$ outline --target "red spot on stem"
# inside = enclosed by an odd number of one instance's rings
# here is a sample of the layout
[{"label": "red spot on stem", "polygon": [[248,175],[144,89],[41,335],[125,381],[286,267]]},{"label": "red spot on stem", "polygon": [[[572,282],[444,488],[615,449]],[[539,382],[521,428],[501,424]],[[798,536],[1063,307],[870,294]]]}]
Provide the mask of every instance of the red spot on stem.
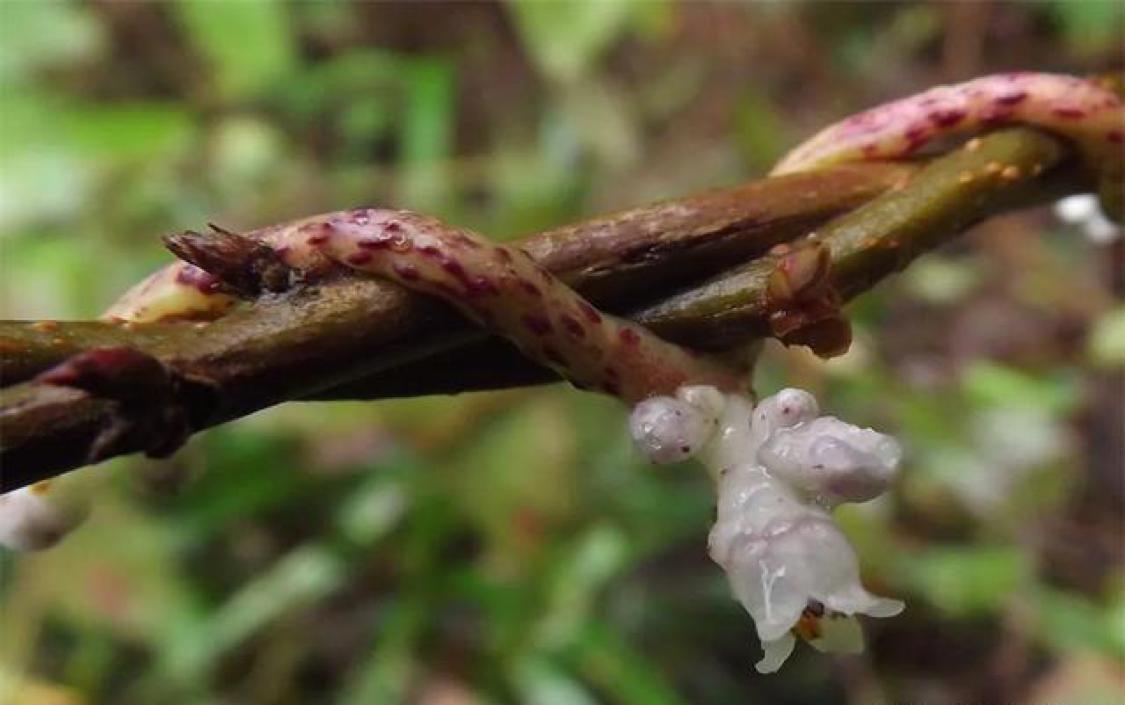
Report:
[{"label": "red spot on stem", "polygon": [[602,317],[598,311],[590,304],[584,301],[580,301],[577,306],[587,320],[594,324],[600,324],[602,321]]},{"label": "red spot on stem", "polygon": [[395,263],[392,268],[396,275],[405,281],[416,281],[420,279],[420,275],[418,269],[413,265],[402,263]]},{"label": "red spot on stem", "polygon": [[213,275],[194,265],[188,264],[184,264],[177,272],[175,279],[176,283],[183,285],[192,287],[204,294],[212,294],[219,290],[219,280]]},{"label": "red spot on stem", "polygon": [[500,293],[498,288],[492,281],[485,277],[478,277],[473,279],[466,278],[464,281],[467,295],[471,296],[492,295],[497,295]]},{"label": "red spot on stem", "polygon": [[440,264],[445,271],[459,279],[464,279],[465,275],[464,267],[458,262],[450,259],[446,259]]},{"label": "red spot on stem", "polygon": [[329,239],[333,231],[332,225],[328,223],[321,223],[315,226],[315,232],[308,236],[306,243],[312,246],[318,246],[326,243]]},{"label": "red spot on stem", "polygon": [[930,121],[936,126],[942,128],[949,128],[959,123],[965,118],[966,114],[965,110],[955,109],[950,109],[946,110],[936,110],[929,115]]},{"label": "red spot on stem", "polygon": [[982,125],[989,126],[995,126],[1008,120],[1010,116],[1010,112],[1007,108],[993,107],[984,109],[981,113],[980,118]]},{"label": "red spot on stem", "polygon": [[1085,117],[1087,113],[1083,110],[1075,107],[1059,107],[1053,109],[1052,112],[1055,116],[1066,119],[1080,119]]},{"label": "red spot on stem", "polygon": [[1009,106],[1016,105],[1026,99],[1028,95],[1026,91],[1016,91],[996,97],[995,102],[1000,105]]},{"label": "red spot on stem", "polygon": [[580,322],[575,318],[569,315],[564,314],[559,318],[562,324],[567,333],[571,335],[572,337],[581,339],[585,337],[585,330]]},{"label": "red spot on stem", "polygon": [[914,125],[905,132],[904,136],[908,141],[913,142],[924,140],[929,131],[926,125]]},{"label": "red spot on stem", "polygon": [[357,241],[357,246],[361,248],[374,250],[385,249],[390,249],[392,238],[382,234],[361,239]]},{"label": "red spot on stem", "polygon": [[521,320],[525,327],[534,334],[541,336],[546,335],[552,332],[553,327],[548,317],[538,313],[530,313],[524,315]]}]

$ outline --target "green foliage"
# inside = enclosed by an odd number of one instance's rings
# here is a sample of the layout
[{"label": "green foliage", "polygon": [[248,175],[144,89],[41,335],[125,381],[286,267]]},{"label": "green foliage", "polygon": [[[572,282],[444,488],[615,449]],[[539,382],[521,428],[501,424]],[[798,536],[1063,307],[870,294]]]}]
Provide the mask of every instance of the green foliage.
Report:
[{"label": "green foliage", "polygon": [[91,12],[71,2],[7,2],[0,5],[0,87],[27,81],[34,71],[90,58],[104,48],[105,38],[101,26]]},{"label": "green foliage", "polygon": [[239,0],[235,2],[214,2],[206,0],[177,0],[173,6],[179,24],[206,65],[208,81],[223,99],[242,100],[256,97],[286,76],[297,64],[297,49],[286,6],[278,0]]},{"label": "green foliage", "polygon": [[1125,366],[1125,307],[1119,307],[1107,313],[1098,323],[1091,333],[1087,345],[1088,353],[1094,363],[1107,367],[1120,369]]},{"label": "green foliage", "polygon": [[986,615],[998,612],[1011,600],[1017,596],[1021,588],[1030,584],[1031,571],[1025,556],[1015,547],[974,546],[970,547],[936,547],[904,556],[901,574],[914,590],[924,596],[928,603],[955,616]]},{"label": "green foliage", "polygon": [[1122,34],[1125,29],[1125,7],[1120,3],[1113,0],[1085,0],[1081,2],[1073,2],[1065,0],[1055,0],[1047,5],[1051,14],[1061,24],[1064,34],[1074,49],[1083,53],[1093,51],[1096,47],[1120,42]]},{"label": "green foliage", "polygon": [[627,29],[635,8],[644,4],[630,0],[605,0],[601,2],[582,2],[574,0],[563,0],[559,2],[537,2],[533,0],[511,0],[507,3],[526,47],[541,71],[549,77],[564,82],[575,81],[589,72],[595,62]]}]

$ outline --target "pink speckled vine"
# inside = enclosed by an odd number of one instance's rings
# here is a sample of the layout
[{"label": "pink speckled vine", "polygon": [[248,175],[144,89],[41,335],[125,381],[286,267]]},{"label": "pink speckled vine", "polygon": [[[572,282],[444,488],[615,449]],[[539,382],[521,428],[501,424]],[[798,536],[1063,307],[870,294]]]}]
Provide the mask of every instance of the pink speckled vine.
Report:
[{"label": "pink speckled vine", "polygon": [[892,159],[909,155],[937,137],[955,133],[970,133],[1005,125],[1018,124],[1042,128],[1072,140],[1091,162],[1103,168],[1107,160],[1118,167],[1125,158],[1125,109],[1118,95],[1092,81],[1064,75],[1018,72],[983,77],[963,83],[938,87],[864,111],[826,128],[785,156],[771,172],[776,175],[813,169],[846,162]]},{"label": "pink speckled vine", "polygon": [[[310,276],[338,265],[395,281],[411,289],[439,296],[484,327],[512,340],[526,355],[555,370],[578,387],[603,390],[631,404],[655,394],[670,393],[688,383],[710,384],[733,392],[746,384],[736,370],[663,340],[635,324],[601,312],[518,248],[495,244],[474,233],[413,212],[372,208],[360,208],[317,216],[247,234],[272,247],[286,264]],[[232,299],[219,291],[217,280],[190,264],[178,263],[158,273],[126,295],[106,313],[107,317],[136,321],[173,311],[177,317],[210,318],[224,313]]]},{"label": "pink speckled vine", "polygon": [[[602,313],[517,248],[494,244],[475,234],[412,212],[362,208],[311,217],[245,234],[271,248],[286,263],[308,277],[343,266],[443,298],[483,326],[512,340],[528,355],[581,387],[601,389],[632,403],[655,394],[670,393],[684,384],[707,384],[734,391],[745,383],[740,372],[660,339],[636,325]],[[786,156],[772,172],[782,174],[847,162],[904,157],[941,135],[976,131],[1007,124],[1023,124],[1050,130],[1072,140],[1092,166],[1119,179],[1125,162],[1125,109],[1117,95],[1091,81],[1050,74],[1010,73],[937,88],[860,113],[820,132]],[[106,312],[105,319],[130,321],[207,320],[224,315],[237,300],[222,291],[219,279],[191,264],[180,262],[157,272],[130,290]],[[838,300],[813,284],[829,280],[827,268],[814,250],[785,260],[770,281],[770,298],[779,314],[770,319],[776,333],[810,345],[815,338],[800,337],[808,321],[832,323],[821,354],[834,354],[847,345],[846,320],[824,310],[838,310]]]}]

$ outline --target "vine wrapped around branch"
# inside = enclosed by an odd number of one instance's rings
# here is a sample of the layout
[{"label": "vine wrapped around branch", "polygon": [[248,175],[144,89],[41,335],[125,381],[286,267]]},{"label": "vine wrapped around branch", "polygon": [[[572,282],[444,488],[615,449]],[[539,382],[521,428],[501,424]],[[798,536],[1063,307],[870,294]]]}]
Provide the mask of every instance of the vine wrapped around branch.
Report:
[{"label": "vine wrapped around branch", "polygon": [[[38,323],[22,328],[8,324],[10,335],[0,343],[10,353],[2,369],[6,380],[33,378],[5,390],[0,409],[5,435],[3,457],[18,479],[4,483],[15,487],[59,469],[138,449],[154,452],[168,445],[169,430],[142,432],[148,425],[129,420],[118,400],[101,398],[90,388],[60,386],[32,376],[74,353],[100,347],[126,346],[160,361],[174,383],[169,403],[177,412],[144,416],[182,419],[189,432],[281,400],[322,394],[331,398],[358,379],[364,396],[392,393],[376,373],[396,366],[396,378],[417,381],[417,392],[429,391],[425,376],[402,374],[423,357],[474,337],[438,314],[439,309],[384,283],[337,281],[315,285],[294,281],[281,245],[264,258],[259,246],[229,250],[239,237],[216,228],[216,238],[179,239],[177,251],[206,265],[211,271],[183,265],[166,270],[141,285],[112,314],[125,310],[133,320],[120,325]],[[847,331],[839,303],[972,221],[1000,209],[1025,202],[1034,190],[1053,194],[1088,183],[1086,173],[1077,170],[1060,177],[1055,168],[1067,151],[1046,136],[1016,133],[1007,143],[1001,134],[973,144],[986,147],[943,158],[907,185],[908,169],[903,167],[890,184],[901,189],[854,211],[793,251],[779,251],[718,279],[642,310],[637,318],[661,334],[709,350],[729,349],[769,333],[831,354],[847,346]],[[283,314],[299,310],[303,296],[313,309],[334,293],[347,292],[350,286],[381,293],[384,301],[369,301],[359,316],[375,314],[392,326],[374,326],[383,352],[345,367],[325,367],[324,351],[331,362],[334,344],[353,342],[367,327],[343,324],[328,336],[305,320],[277,345],[255,346],[245,336],[254,334],[255,316],[277,304]],[[685,221],[681,204],[673,203],[649,210],[641,258],[613,262],[620,269],[614,280],[590,278],[590,287],[662,270],[673,286],[688,283],[730,261],[729,250],[748,249],[746,240],[711,238],[728,257],[700,256],[681,268],[696,276],[669,277],[671,259],[660,259],[661,227]],[[218,316],[216,322],[191,324],[202,339],[217,340],[195,328],[219,329],[237,335],[234,346],[224,335],[218,351],[203,345],[197,356],[183,356],[183,325],[142,325],[139,321]],[[395,347],[397,335],[436,315],[442,326],[457,332],[404,349]],[[235,301],[219,289],[244,295],[288,289],[281,302],[267,296],[251,307],[226,313]],[[239,386],[248,378],[261,390],[260,370],[284,374],[287,383],[264,394]],[[296,352],[301,362],[316,358],[320,368],[295,375],[285,352]],[[802,230],[778,235],[780,228],[753,244],[758,247],[783,243]],[[596,229],[587,228],[577,251],[597,250]],[[1081,137],[1094,121],[1101,130],[1104,117],[1067,123]],[[49,451],[42,443],[61,434],[70,440],[66,450]],[[900,138],[893,129],[878,134],[876,145]],[[625,305],[642,302],[635,289],[620,296]],[[588,267],[575,273],[572,284],[597,271]],[[681,232],[680,244],[692,241],[699,231]],[[327,317],[339,323],[338,308],[329,303]],[[292,226],[276,226],[265,233],[294,232]],[[536,356],[549,362],[552,351],[539,349]],[[629,213],[617,221],[621,227],[637,218]],[[246,376],[248,351],[256,362]],[[337,258],[365,256],[365,252],[349,252]],[[216,352],[231,354],[216,365]],[[544,263],[531,246],[529,256]],[[306,260],[303,270],[318,269]],[[269,244],[261,235],[249,239]]]}]

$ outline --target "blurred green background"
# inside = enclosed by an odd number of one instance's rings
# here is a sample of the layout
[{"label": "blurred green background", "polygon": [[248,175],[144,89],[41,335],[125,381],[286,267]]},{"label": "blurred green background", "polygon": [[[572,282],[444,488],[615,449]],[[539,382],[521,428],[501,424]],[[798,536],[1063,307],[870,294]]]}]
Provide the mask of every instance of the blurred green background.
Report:
[{"label": "blurred green background", "polygon": [[[754,629],[704,552],[713,501],[704,474],[689,466],[653,470],[631,451],[615,401],[561,387],[381,403],[290,404],[203,434],[168,461],[129,458],[99,466],[94,518],[60,547],[41,555],[0,555],[0,701],[11,705],[132,704],[700,705],[746,703],[1108,703],[1125,701],[1125,583],[1122,578],[1124,251],[1120,242],[1098,246],[1042,209],[990,221],[851,306],[858,333],[852,353],[829,364],[771,345],[756,375],[760,393],[795,384],[816,391],[830,412],[898,434],[910,450],[901,479],[888,499],[839,512],[874,589],[909,601],[902,617],[866,623],[870,650],[860,657],[828,658],[803,647],[775,677],[757,675]],[[314,2],[0,2],[0,317],[92,318],[130,284],[167,259],[157,235],[213,221],[237,230],[331,209],[374,203],[416,208],[505,239],[621,207],[752,178],[803,136],[851,111],[934,84],[1010,68],[1088,73],[1122,65],[1125,18],[1117,3],[934,4],[589,2],[372,3]]]}]

